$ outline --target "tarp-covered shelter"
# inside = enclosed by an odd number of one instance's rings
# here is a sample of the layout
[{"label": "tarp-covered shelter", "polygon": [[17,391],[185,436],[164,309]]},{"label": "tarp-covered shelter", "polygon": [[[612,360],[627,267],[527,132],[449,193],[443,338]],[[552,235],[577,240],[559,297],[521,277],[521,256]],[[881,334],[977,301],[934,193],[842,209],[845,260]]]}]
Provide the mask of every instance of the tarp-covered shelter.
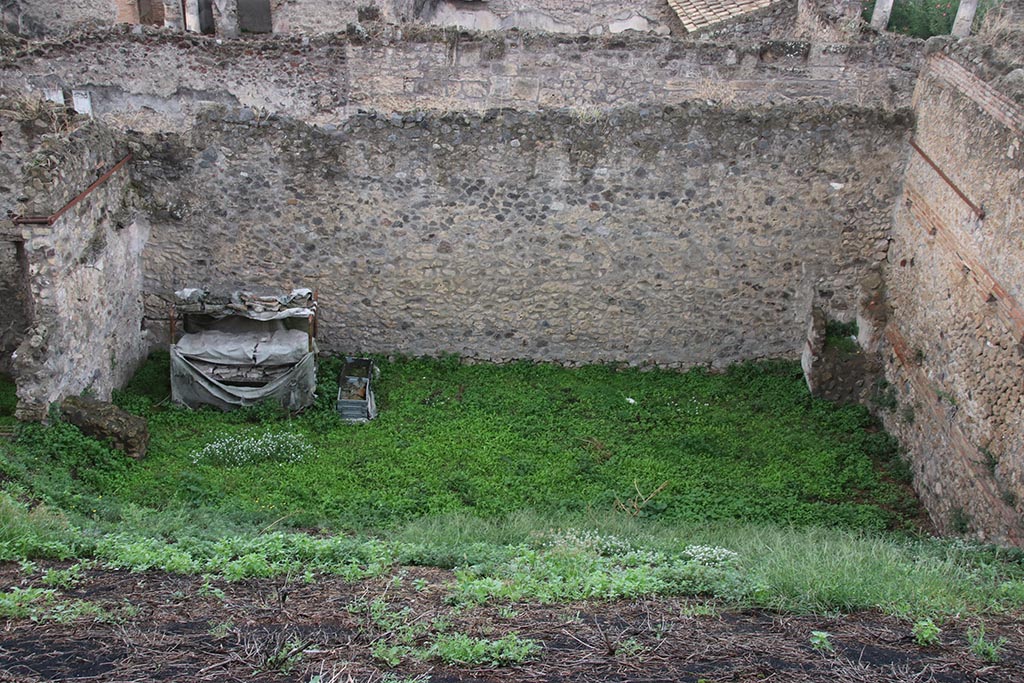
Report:
[{"label": "tarp-covered shelter", "polygon": [[208,404],[226,410],[258,403],[268,399],[276,401],[292,412],[313,404],[316,385],[316,301],[312,290],[298,289],[285,296],[259,296],[241,291],[219,299],[200,289],[184,289],[176,292],[171,314],[171,383],[173,401],[192,407]]}]

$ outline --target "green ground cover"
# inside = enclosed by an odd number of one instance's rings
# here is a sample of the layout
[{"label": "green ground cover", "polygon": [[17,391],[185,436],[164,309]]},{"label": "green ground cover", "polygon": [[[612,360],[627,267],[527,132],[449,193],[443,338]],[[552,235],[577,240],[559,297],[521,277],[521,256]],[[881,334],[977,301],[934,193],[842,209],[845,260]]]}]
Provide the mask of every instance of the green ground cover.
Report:
[{"label": "green ground cover", "polygon": [[490,517],[525,509],[546,513],[611,512],[624,506],[632,512],[645,497],[665,485],[638,513],[675,522],[731,519],[878,529],[901,527],[917,510],[895,478],[906,476],[891,440],[860,407],[839,407],[809,397],[797,364],[779,362],[737,366],[722,375],[700,370],[683,373],[592,367],[571,370],[549,365],[464,365],[455,360],[384,360],[377,392],[381,416],[367,425],[342,424],[333,411],[338,363],[324,362],[317,407],[291,419],[260,407],[232,414],[186,410],[170,403],[166,354],[151,359],[117,401],[148,419],[152,435],[149,456],[138,464],[113,455],[67,426],[23,428],[11,473],[61,508],[114,522],[125,505],[165,509],[173,506],[208,508],[257,523],[350,530],[389,528],[426,515],[464,511]]},{"label": "green ground cover", "polygon": [[877,609],[908,616],[1016,610],[1024,603],[1024,566],[1020,552],[920,537],[913,530],[918,510],[905,485],[907,474],[893,442],[862,408],[836,406],[809,396],[796,363],[743,364],[720,374],[699,370],[684,373],[593,367],[570,370],[547,365],[467,365],[455,359],[380,359],[379,419],[364,425],[342,424],[333,409],[339,363],[322,362],[318,403],[300,416],[288,416],[263,406],[230,413],[185,410],[169,403],[167,355],[156,355],[115,400],[149,420],[153,440],[146,460],[134,462],[62,424],[20,426],[15,442],[0,444],[0,560],[78,559],[118,568],[206,574],[231,580],[286,575],[313,580],[321,573],[356,579],[380,575],[404,564],[457,569],[447,600],[457,604],[527,600],[550,601],[674,594],[705,595],[736,604],[802,611]]}]

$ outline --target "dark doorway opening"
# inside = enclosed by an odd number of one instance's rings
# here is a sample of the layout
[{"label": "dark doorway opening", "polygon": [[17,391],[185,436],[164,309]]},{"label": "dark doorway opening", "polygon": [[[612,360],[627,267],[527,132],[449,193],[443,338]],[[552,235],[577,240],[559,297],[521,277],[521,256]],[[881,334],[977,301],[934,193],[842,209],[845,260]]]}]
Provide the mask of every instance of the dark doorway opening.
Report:
[{"label": "dark doorway opening", "polygon": [[255,33],[272,33],[272,25],[270,0],[238,0],[238,15],[239,27],[242,32]]},{"label": "dark doorway opening", "polygon": [[212,0],[199,0],[199,29],[202,34],[211,34],[215,33],[214,17],[213,13]]}]

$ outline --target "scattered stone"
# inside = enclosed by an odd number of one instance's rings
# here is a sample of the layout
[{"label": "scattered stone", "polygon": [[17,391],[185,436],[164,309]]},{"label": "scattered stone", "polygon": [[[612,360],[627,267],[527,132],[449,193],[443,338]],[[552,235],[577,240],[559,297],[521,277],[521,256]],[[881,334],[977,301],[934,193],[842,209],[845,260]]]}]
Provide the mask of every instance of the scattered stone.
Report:
[{"label": "scattered stone", "polygon": [[86,435],[108,443],[113,448],[121,451],[130,457],[140,459],[145,456],[150,438],[147,421],[141,417],[130,414],[111,403],[84,397],[69,397],[63,401],[61,411],[65,420],[79,428]]}]

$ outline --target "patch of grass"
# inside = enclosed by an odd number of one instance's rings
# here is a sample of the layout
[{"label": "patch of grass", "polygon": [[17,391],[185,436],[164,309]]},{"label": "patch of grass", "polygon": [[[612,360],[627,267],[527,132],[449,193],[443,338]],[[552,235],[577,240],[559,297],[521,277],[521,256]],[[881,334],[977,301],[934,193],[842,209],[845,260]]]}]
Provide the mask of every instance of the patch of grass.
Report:
[{"label": "patch of grass", "polygon": [[438,659],[446,664],[465,666],[486,666],[499,667],[522,663],[536,657],[540,651],[540,646],[536,641],[521,638],[514,634],[510,634],[497,639],[474,638],[462,633],[440,635],[429,648],[428,657]]},{"label": "patch of grass", "polygon": [[49,587],[63,589],[70,589],[78,585],[83,578],[85,567],[80,563],[64,569],[53,568],[46,570],[41,579],[42,583]]},{"label": "patch of grass", "polygon": [[[794,363],[745,364],[718,375],[702,370],[683,373],[592,367],[571,370],[545,365],[463,365],[456,359],[381,360],[380,418],[366,425],[345,425],[333,411],[337,360],[323,361],[317,406],[298,417],[258,410],[253,416],[184,410],[165,401],[166,356],[156,356],[117,400],[148,418],[152,435],[149,458],[139,463],[84,437],[69,424],[23,426],[17,442],[0,448],[0,470],[8,480],[0,494],[0,559],[92,558],[101,566],[142,571],[157,569],[233,581],[256,577],[337,575],[352,580],[382,575],[403,564],[457,568],[457,582],[448,589],[448,602],[457,606],[493,601],[552,601],[673,594],[710,596],[725,604],[804,612],[871,609],[912,617],[1018,609],[1024,602],[1022,557],[1002,550],[881,533],[887,527],[901,528],[917,510],[895,479],[900,461],[895,444],[861,408],[837,406],[811,398]],[[269,432],[300,435],[311,457],[222,464],[193,457],[210,443],[225,443]],[[382,662],[422,655],[422,643],[443,629],[407,633],[399,620],[379,647]],[[615,503],[657,490],[666,481],[647,517],[616,512]],[[378,633],[392,616],[378,605],[367,621]],[[319,525],[319,535],[295,531]]]},{"label": "patch of grass", "polygon": [[79,530],[69,523],[63,512],[42,504],[33,505],[18,499],[18,495],[6,490],[0,490],[0,562],[45,557],[56,559],[69,559],[77,556],[83,550]]},{"label": "patch of grass", "polygon": [[59,623],[68,623],[81,618],[89,618],[103,620],[109,619],[110,615],[98,606],[87,601],[60,599],[54,589],[26,588],[15,587],[8,591],[0,593],[0,618],[11,619],[27,619],[38,622],[53,621]]},{"label": "patch of grass", "polygon": [[989,640],[986,636],[984,624],[980,624],[976,627],[967,630],[967,640],[973,654],[984,661],[990,663],[998,663],[1001,658],[1001,652],[1007,640],[1001,637],[996,640]]},{"label": "patch of grass", "polygon": [[[152,357],[117,401],[148,418],[152,435],[148,458],[135,463],[85,440],[67,425],[26,428],[17,445],[14,466],[39,496],[70,510],[116,523],[128,505],[165,511],[213,509],[217,516],[241,522],[363,531],[396,527],[419,517],[462,510],[489,518],[527,509],[553,514],[614,509],[616,503],[659,491],[642,509],[643,515],[679,522],[736,519],[880,529],[902,526],[909,518],[889,503],[906,494],[889,483],[872,461],[877,425],[862,407],[832,405],[809,396],[797,363],[771,362],[735,366],[725,373],[626,370],[603,366],[568,369],[544,364],[463,365],[456,359],[378,359],[382,374],[377,386],[381,417],[366,425],[343,425],[333,409],[337,361],[323,361],[317,406],[296,417],[263,415],[258,423],[212,410],[189,411],[166,402],[167,356]],[[267,432],[292,434],[310,446],[308,457],[248,461],[240,467],[219,459],[194,461],[197,454],[221,444],[242,444]]]}]

